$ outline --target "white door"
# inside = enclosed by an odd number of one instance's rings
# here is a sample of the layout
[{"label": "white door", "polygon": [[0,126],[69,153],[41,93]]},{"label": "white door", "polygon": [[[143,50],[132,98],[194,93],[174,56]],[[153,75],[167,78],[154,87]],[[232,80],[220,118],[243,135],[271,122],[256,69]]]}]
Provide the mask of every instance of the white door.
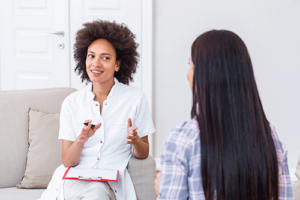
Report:
[{"label": "white door", "polygon": [[[79,0],[77,1],[70,1],[70,34],[71,46],[73,46],[75,41],[76,32],[83,27],[83,23],[90,22],[98,19],[108,21],[115,21],[118,23],[122,23],[126,24],[131,31],[136,35],[136,42],[141,45],[142,27],[142,0]],[[81,82],[80,77],[74,73],[75,63],[73,57],[73,50],[71,53],[72,58],[71,61],[71,86],[78,89],[84,86]],[[134,77],[134,82],[129,85],[132,85],[138,87],[142,89],[141,76],[140,67],[138,67],[137,72]],[[139,47],[138,51],[141,53]]]},{"label": "white door", "polygon": [[69,41],[68,37],[69,33],[68,28],[68,1],[56,0],[1,0],[0,4],[1,14],[1,30],[0,34],[1,42],[1,90],[28,89],[56,87],[70,86],[69,69]]}]

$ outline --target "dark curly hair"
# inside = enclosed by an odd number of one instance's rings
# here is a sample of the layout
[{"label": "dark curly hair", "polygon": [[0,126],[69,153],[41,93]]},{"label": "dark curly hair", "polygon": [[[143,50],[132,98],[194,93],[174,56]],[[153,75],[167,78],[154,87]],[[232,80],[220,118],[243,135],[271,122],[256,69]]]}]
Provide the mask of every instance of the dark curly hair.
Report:
[{"label": "dark curly hair", "polygon": [[91,82],[86,71],[86,66],[85,64],[87,53],[88,48],[91,43],[98,39],[104,39],[110,42],[114,48],[116,52],[116,59],[121,61],[120,64],[120,69],[114,73],[114,77],[120,82],[128,85],[133,80],[133,76],[136,72],[139,55],[137,51],[138,44],[134,40],[135,36],[129,29],[125,24],[117,24],[115,21],[113,22],[104,21],[100,20],[95,21],[83,24],[84,28],[81,29],[77,32],[76,41],[74,45],[74,57],[76,64],[75,72],[81,76],[81,81]]}]

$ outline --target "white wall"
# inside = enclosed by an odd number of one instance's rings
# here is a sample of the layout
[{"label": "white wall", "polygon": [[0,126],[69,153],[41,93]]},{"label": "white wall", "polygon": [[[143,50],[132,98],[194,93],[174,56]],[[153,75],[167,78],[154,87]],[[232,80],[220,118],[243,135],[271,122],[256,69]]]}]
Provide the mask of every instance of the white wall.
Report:
[{"label": "white wall", "polygon": [[155,157],[160,157],[163,141],[171,129],[179,123],[190,119],[190,112],[192,100],[190,90],[186,78],[191,45],[198,35],[212,29],[227,29],[235,32],[243,39],[247,46],[251,56],[261,99],[268,119],[276,127],[280,138],[287,146],[289,150],[289,168],[295,168],[300,151],[300,130],[298,126],[300,122],[300,1],[292,0],[279,1],[269,0],[262,1],[254,0],[243,1],[231,0],[222,1],[190,0],[154,0],[154,77],[153,81],[154,85],[154,117],[156,129],[155,138]]}]

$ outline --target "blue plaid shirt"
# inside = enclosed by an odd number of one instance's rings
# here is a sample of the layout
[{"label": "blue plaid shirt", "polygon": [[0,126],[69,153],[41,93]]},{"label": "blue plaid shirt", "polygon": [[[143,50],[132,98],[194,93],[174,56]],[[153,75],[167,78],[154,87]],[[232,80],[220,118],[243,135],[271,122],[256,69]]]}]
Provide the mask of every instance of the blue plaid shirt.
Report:
[{"label": "blue plaid shirt", "polygon": [[[161,178],[158,200],[174,200],[178,199],[182,200],[186,199],[193,200],[205,200],[202,183],[201,170],[201,158],[200,133],[197,121],[193,119],[178,126],[172,130],[165,140],[161,157],[161,166],[162,164]],[[279,168],[279,200],[294,200],[293,195],[288,166],[287,161],[287,150],[284,144],[279,141],[275,128],[271,125],[272,134],[278,158]]]}]

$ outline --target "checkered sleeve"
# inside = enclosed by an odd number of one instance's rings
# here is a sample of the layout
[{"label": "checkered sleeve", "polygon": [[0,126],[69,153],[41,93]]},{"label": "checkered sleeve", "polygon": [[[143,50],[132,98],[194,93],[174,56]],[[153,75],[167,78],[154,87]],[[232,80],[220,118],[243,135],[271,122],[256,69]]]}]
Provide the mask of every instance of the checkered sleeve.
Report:
[{"label": "checkered sleeve", "polygon": [[186,122],[171,131],[164,143],[161,159],[162,170],[161,173],[161,179],[158,200],[184,200],[188,199],[191,200],[205,200],[205,197],[203,191],[201,173],[201,157],[200,138],[198,125],[196,120],[193,120]]},{"label": "checkered sleeve", "polygon": [[158,200],[163,200],[188,199],[188,192],[187,177],[188,179],[187,161],[184,156],[188,151],[187,145],[183,145],[188,141],[184,137],[180,135],[173,131],[169,135],[167,139],[165,140],[161,157],[161,162],[162,168],[161,175],[161,179],[159,191],[159,195]]},{"label": "checkered sleeve", "polygon": [[279,139],[274,126],[271,125],[272,135],[274,142],[278,159],[279,177],[279,200],[294,200],[291,182],[290,178],[288,165],[287,156],[288,151],[286,147]]}]

